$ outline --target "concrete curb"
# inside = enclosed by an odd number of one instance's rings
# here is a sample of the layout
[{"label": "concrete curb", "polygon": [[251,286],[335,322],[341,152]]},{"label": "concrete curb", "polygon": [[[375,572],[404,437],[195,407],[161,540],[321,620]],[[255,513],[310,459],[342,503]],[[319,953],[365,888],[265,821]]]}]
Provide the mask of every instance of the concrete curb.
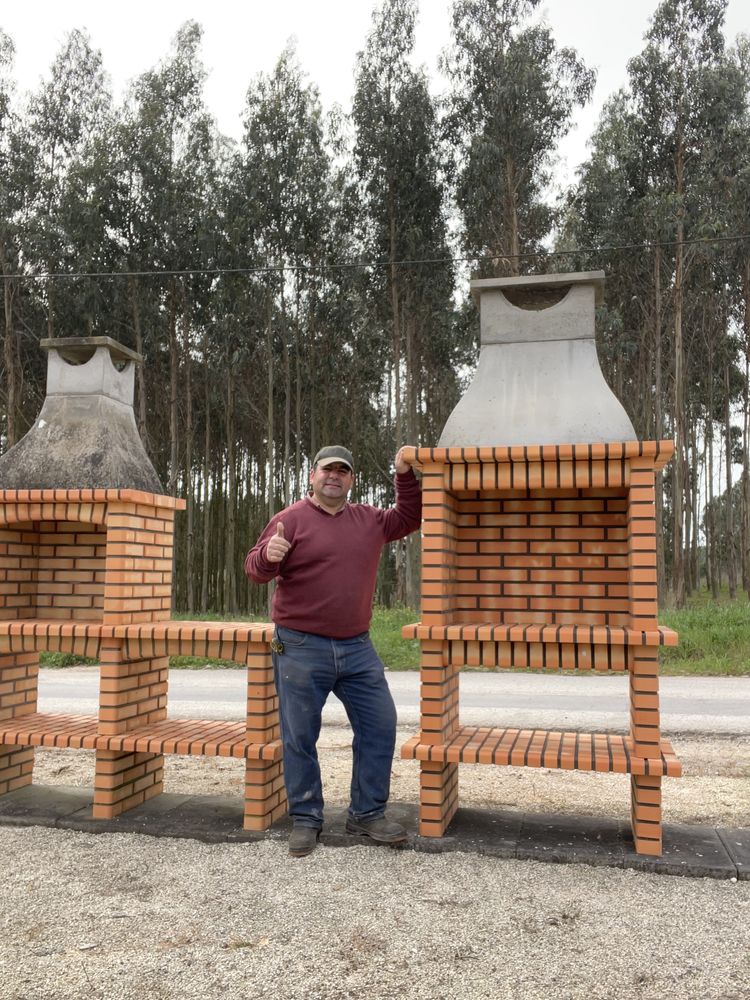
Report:
[{"label": "concrete curb", "polygon": [[[433,839],[412,835],[403,847],[427,853],[461,852],[504,858],[634,869],[657,874],[750,881],[750,829],[715,828],[710,826],[664,825],[663,834],[664,853],[659,859],[635,854],[627,823],[606,818],[460,808],[445,837]],[[291,827],[288,819],[279,822],[267,833],[254,833],[242,829],[242,804],[236,798],[164,794],[112,821],[91,819],[92,793],[88,789],[64,786],[29,786],[0,797],[0,826],[38,826],[90,833],[134,833],[151,836],[193,839],[209,843],[250,843],[266,839],[285,840]],[[320,840],[323,845],[342,847],[372,845],[366,838],[345,833],[346,809],[331,809]],[[392,802],[387,815],[413,830],[417,827],[418,807],[412,804]]]}]

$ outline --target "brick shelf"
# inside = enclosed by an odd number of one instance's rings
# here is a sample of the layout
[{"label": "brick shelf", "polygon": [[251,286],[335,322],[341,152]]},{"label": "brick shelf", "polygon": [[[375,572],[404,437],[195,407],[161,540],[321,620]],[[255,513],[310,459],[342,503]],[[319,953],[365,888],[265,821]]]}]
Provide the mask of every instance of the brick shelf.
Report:
[{"label": "brick shelf", "polygon": [[245,722],[194,720],[169,720],[149,726],[136,728],[120,735],[106,736],[97,733],[98,717],[93,715],[72,715],[48,713],[36,713],[13,720],[12,727],[0,722],[0,744],[23,746],[140,752],[166,754],[217,756],[253,760],[276,761],[281,760],[282,744],[278,739],[265,744],[248,741]]},{"label": "brick shelf", "polygon": [[635,441],[594,443],[502,446],[488,447],[419,447],[404,447],[403,458],[412,464],[427,465],[515,464],[524,465],[542,461],[557,464],[565,462],[618,461],[635,458],[652,459],[651,466],[657,470],[663,468],[673,456],[674,444],[671,440],[655,441]]},{"label": "brick shelf", "polygon": [[412,737],[401,748],[401,758],[446,763],[481,764],[650,775],[677,777],[683,772],[669,740],[661,738],[659,758],[643,758],[635,755],[632,740],[627,736],[608,734],[558,732],[538,729],[530,730],[463,726],[445,743],[434,745],[423,742],[420,735]]},{"label": "brick shelf", "polygon": [[641,646],[675,646],[679,643],[677,633],[666,627],[659,626],[656,630],[644,630],[619,627],[576,625],[504,624],[484,623],[433,625],[419,623],[402,626],[402,637],[408,639],[450,640],[541,643],[550,644],[579,644]]},{"label": "brick shelf", "polygon": [[503,624],[487,623],[428,625],[417,623],[404,626],[401,633],[404,638],[443,643],[444,665],[458,664],[470,667],[564,671],[574,670],[623,673],[628,669],[628,648],[674,646],[677,642],[677,633],[661,626],[650,631],[607,626]]}]

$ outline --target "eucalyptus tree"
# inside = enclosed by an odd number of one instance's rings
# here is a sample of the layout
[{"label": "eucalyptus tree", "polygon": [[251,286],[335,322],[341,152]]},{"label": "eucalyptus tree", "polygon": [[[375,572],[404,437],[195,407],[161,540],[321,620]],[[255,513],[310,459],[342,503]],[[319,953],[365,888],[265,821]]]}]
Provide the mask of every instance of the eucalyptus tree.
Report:
[{"label": "eucalyptus tree", "polygon": [[[180,272],[199,269],[210,255],[210,224],[206,219],[206,188],[210,188],[217,136],[202,99],[206,72],[200,60],[201,27],[190,20],[177,31],[170,55],[135,81],[121,117],[117,140],[121,165],[120,212],[122,254],[131,272],[155,270],[161,274],[148,278],[146,288],[135,274],[130,280],[129,297],[137,346],[149,357],[148,376],[155,381],[162,379],[169,385],[168,393],[150,394],[147,402],[155,427],[168,427],[168,434],[155,434],[154,460],[168,483],[169,492],[176,492],[184,463],[181,458],[181,375],[188,373],[182,362],[189,357],[191,320],[196,297],[207,289]],[[145,385],[141,384],[140,418],[144,418]],[[144,308],[149,322],[144,328]]]},{"label": "eucalyptus tree", "polygon": [[20,290],[17,280],[12,276],[20,270],[20,217],[25,198],[24,172],[19,157],[18,133],[20,122],[13,105],[14,85],[12,74],[15,53],[12,39],[0,29],[0,270],[3,276],[3,378],[5,401],[5,420],[4,435],[6,446],[11,446],[17,441],[21,386],[21,368],[18,349],[17,320],[17,303]]},{"label": "eucalyptus tree", "polygon": [[[453,270],[448,245],[436,109],[424,70],[413,67],[414,35],[418,9],[416,0],[385,0],[373,13],[371,30],[357,59],[352,114],[355,165],[363,192],[368,229],[367,249],[376,259],[388,264],[372,273],[374,331],[389,333],[390,359],[386,389],[392,448],[406,441],[417,443],[426,429],[425,413],[433,412],[452,395],[447,386],[455,387],[456,365],[451,363]],[[402,600],[414,600],[413,543],[405,545],[407,560],[399,579]]]},{"label": "eucalyptus tree", "polygon": [[[734,314],[739,333],[742,376],[741,403],[741,427],[742,467],[740,493],[741,501],[738,508],[741,578],[743,587],[750,597],[750,245],[747,238],[728,244],[728,256],[734,276]],[[726,168],[723,173],[724,185],[722,202],[727,218],[731,220],[730,235],[740,236],[750,234],[750,36],[739,36],[729,55],[741,93],[740,108],[728,124],[729,137],[733,155],[727,158]]]},{"label": "eucalyptus tree", "polygon": [[545,196],[557,142],[571,129],[573,108],[586,104],[594,88],[595,72],[587,68],[574,49],[558,47],[548,26],[529,22],[542,0],[455,0],[452,11],[453,42],[443,59],[443,68],[452,85],[448,98],[446,133],[455,151],[456,199],[463,218],[464,240],[469,253],[486,259],[480,269],[483,274],[520,273],[520,253],[538,250],[552,229],[554,214]]},{"label": "eucalyptus tree", "polygon": [[[111,102],[108,80],[102,65],[101,53],[92,47],[87,33],[74,29],[68,35],[53,62],[48,76],[31,96],[24,117],[25,126],[23,138],[33,166],[32,187],[29,193],[29,220],[26,243],[32,267],[38,271],[77,271],[87,258],[78,259],[83,217],[90,223],[92,216],[88,211],[86,190],[71,188],[72,174],[90,154],[94,139],[106,124]],[[83,290],[79,282],[47,282],[47,336],[57,335],[59,326],[67,332],[79,332],[79,304],[83,295],[96,297],[94,286],[90,284]]]},{"label": "eucalyptus tree", "polygon": [[686,265],[690,267],[690,253],[684,242],[700,230],[699,201],[695,196],[701,188],[702,156],[708,133],[716,136],[726,123],[717,112],[715,85],[724,57],[723,24],[727,0],[663,0],[654,14],[642,53],[629,63],[628,70],[635,111],[642,125],[644,147],[650,151],[650,182],[656,196],[669,208],[672,236],[675,245],[673,283],[673,410],[676,451],[673,466],[673,583],[677,607],[684,606],[686,594],[684,539],[687,486],[688,442],[686,394],[685,337],[683,322]]},{"label": "eucalyptus tree", "polygon": [[447,235],[444,175],[440,158],[437,115],[424,70],[412,66],[417,0],[386,0],[374,13],[371,31],[357,60],[352,115],[355,165],[363,191],[369,232],[368,251],[388,265],[374,274],[375,314],[382,325],[389,327],[392,357],[393,444],[417,439],[426,430],[424,416],[444,394],[452,402],[449,391],[442,392],[445,381],[454,385],[455,366],[444,356],[453,332],[452,296],[454,277]]},{"label": "eucalyptus tree", "polygon": [[[303,362],[306,354],[304,313],[311,291],[306,269],[314,262],[327,224],[328,210],[329,160],[324,145],[322,114],[317,88],[306,81],[292,46],[286,46],[270,75],[260,74],[252,81],[246,96],[241,167],[244,181],[245,209],[255,251],[268,267],[266,283],[266,364],[270,380],[267,387],[269,423],[267,441],[268,489],[272,504],[278,470],[283,503],[292,499],[292,470],[295,490],[302,486],[302,450],[305,438],[303,411],[309,378],[319,374],[304,372]],[[278,387],[272,377],[278,354],[281,359],[282,385]],[[277,444],[274,422],[281,423],[281,448]]]},{"label": "eucalyptus tree", "polygon": [[[669,247],[661,244],[670,239],[669,210],[653,188],[649,161],[650,149],[642,140],[642,123],[635,110],[630,90],[622,89],[608,98],[591,139],[589,157],[579,169],[577,183],[567,196],[564,224],[558,237],[557,249],[594,247],[596,251],[572,252],[568,265],[586,270],[603,258],[607,276],[605,303],[598,311],[597,340],[604,373],[628,411],[639,438],[664,438],[672,410],[665,393],[669,382],[669,353],[663,344],[671,342],[669,327],[671,304],[668,292],[673,256]],[[664,503],[662,473],[656,475],[657,564],[660,596],[665,595],[667,562],[671,563],[671,545],[666,545],[662,528]],[[634,247],[651,243],[653,251],[614,249],[624,245]]]}]

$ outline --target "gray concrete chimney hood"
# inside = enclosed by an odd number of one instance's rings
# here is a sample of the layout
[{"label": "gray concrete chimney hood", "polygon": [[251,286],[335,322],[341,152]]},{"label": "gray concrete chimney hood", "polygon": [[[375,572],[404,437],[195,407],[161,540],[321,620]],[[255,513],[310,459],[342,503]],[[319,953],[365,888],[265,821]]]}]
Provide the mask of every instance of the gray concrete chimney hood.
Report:
[{"label": "gray concrete chimney hood", "polygon": [[595,341],[595,307],[602,299],[604,271],[472,280],[471,291],[479,305],[481,341],[479,364],[473,380],[449,418],[438,443],[440,447],[479,447],[632,441],[636,439],[635,430],[623,407],[605,381],[599,365]]},{"label": "gray concrete chimney hood", "polygon": [[133,409],[135,364],[143,362],[141,356],[108,337],[42,339],[40,346],[48,352],[47,394],[38,418],[27,434],[0,458],[0,489],[135,489],[163,495],[163,488],[138,434]]}]

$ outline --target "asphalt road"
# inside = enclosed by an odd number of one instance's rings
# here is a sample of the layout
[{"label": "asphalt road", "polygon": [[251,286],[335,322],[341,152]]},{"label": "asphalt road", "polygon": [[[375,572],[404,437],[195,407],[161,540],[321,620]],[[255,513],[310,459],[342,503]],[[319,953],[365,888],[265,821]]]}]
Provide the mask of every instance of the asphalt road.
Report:
[{"label": "asphalt road", "polygon": [[[461,719],[463,724],[578,729],[593,731],[626,729],[628,721],[627,676],[602,675],[587,676],[464,672],[461,676]],[[750,678],[709,678],[669,677],[660,679],[662,726],[664,733],[685,732],[750,735]],[[169,695],[169,716],[178,718],[241,719],[244,713],[245,677],[241,670],[170,670]],[[88,714],[97,711],[98,667],[78,667],[40,670],[40,711]],[[416,672],[396,672],[387,674],[402,725],[413,726],[418,724],[419,676]],[[347,720],[342,706],[333,696],[324,710],[324,724],[341,724]]]}]

